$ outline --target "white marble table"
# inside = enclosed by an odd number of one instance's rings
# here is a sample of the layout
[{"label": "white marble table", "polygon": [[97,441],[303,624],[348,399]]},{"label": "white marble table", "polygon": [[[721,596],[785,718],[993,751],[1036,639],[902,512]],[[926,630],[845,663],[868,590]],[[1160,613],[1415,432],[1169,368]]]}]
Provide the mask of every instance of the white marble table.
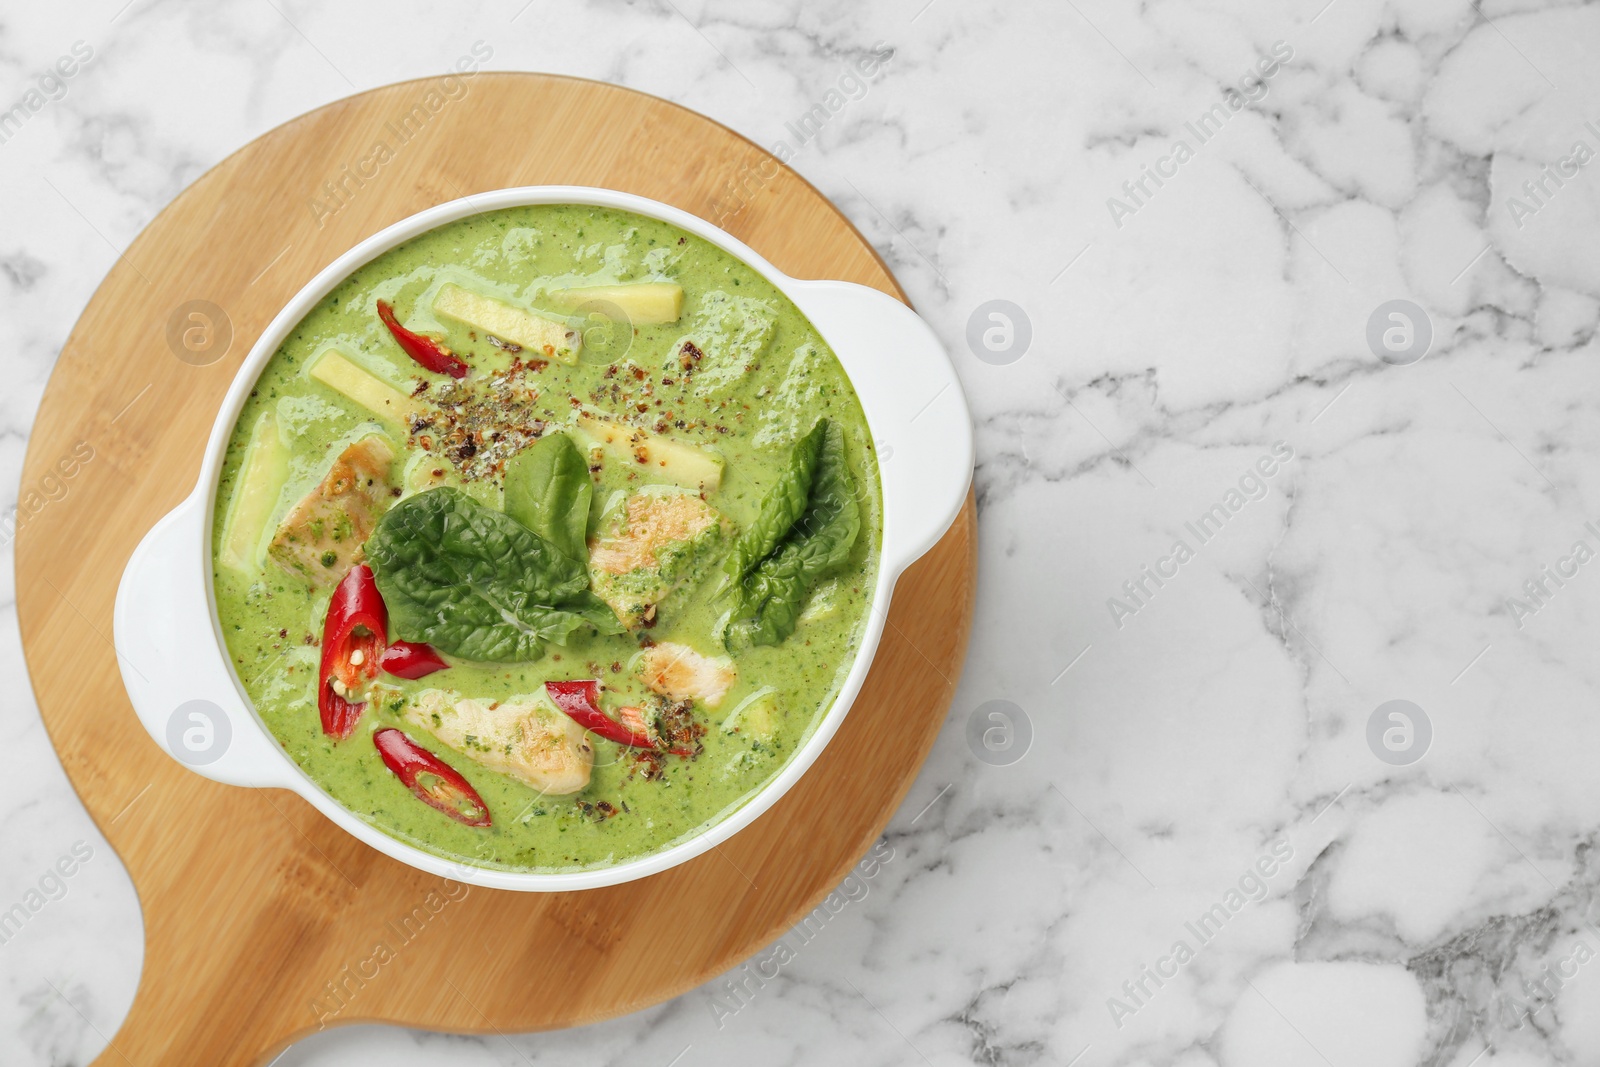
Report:
[{"label": "white marble table", "polygon": [[[1350,0],[1013,3],[624,3],[312,4],[297,0],[101,0],[87,5],[10,4],[0,18],[0,100],[24,105],[0,130],[0,307],[11,342],[0,356],[0,504],[15,503],[32,413],[61,343],[119,249],[201,171],[265,129],[352,91],[443,71],[482,41],[490,69],[540,69],[608,79],[686,104],[776,147],[869,235],[954,352],[978,422],[982,580],[971,656],[947,727],[886,840],[894,858],[765,985],[736,1000],[722,981],[640,1014],[568,1033],[471,1039],[370,1028],[326,1032],[286,1052],[282,1064],[932,1064],[1235,1067],[1600,1063],[1600,856],[1600,671],[1595,653],[1600,604],[1600,165],[1600,9],[1507,0]],[[0,943],[0,1063],[83,1064],[102,1048],[130,1004],[141,957],[139,908],[124,872],[77,803],[20,683],[8,699],[0,912],[21,903],[28,917]],[[0,667],[22,678],[7,566]],[[968,742],[1010,707],[1016,744],[998,753]],[[850,80],[855,59],[893,50],[870,83]]]}]

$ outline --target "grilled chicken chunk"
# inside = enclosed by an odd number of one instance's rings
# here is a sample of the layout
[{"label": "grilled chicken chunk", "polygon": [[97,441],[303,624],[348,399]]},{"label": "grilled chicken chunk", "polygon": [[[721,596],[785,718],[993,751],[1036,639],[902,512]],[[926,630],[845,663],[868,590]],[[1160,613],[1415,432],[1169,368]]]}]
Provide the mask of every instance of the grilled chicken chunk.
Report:
[{"label": "grilled chicken chunk", "polygon": [[651,490],[637,492],[627,499],[624,517],[607,535],[590,543],[590,565],[593,572],[595,592],[612,607],[621,622],[631,629],[654,621],[656,605],[695,574],[709,531],[720,526],[719,514],[694,493]]},{"label": "grilled chicken chunk", "polygon": [[718,706],[727,692],[737,682],[737,671],[731,659],[724,657],[707,657],[685,645],[664,641],[645,649],[640,664],[642,679],[651,690],[672,700],[696,700],[710,709]]},{"label": "grilled chicken chunk", "polygon": [[383,437],[373,434],[352,443],[333,462],[323,480],[291,509],[277,529],[269,548],[269,556],[287,570],[302,574],[318,585],[329,585],[340,579],[361,557],[361,548],[392,499],[389,471],[395,453]]},{"label": "grilled chicken chunk", "polygon": [[584,730],[556,708],[543,695],[515,696],[499,702],[465,698],[449,690],[427,689],[418,694],[403,713],[407,720],[431,732],[439,741],[488,768],[514,778],[545,794],[561,795],[579,792],[589,784],[594,750]]}]

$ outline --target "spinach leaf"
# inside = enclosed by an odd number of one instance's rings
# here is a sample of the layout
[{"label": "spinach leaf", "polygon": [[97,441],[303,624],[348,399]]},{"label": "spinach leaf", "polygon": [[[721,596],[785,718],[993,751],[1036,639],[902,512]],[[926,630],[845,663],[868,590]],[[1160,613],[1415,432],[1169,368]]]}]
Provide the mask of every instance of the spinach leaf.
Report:
[{"label": "spinach leaf", "polygon": [[620,632],[614,613],[589,591],[587,568],[511,517],[483,505],[454,487],[439,487],[403,500],[382,517],[365,550],[388,611],[391,638],[426,642],[443,651],[471,660],[505,662],[538,659],[548,641],[563,645],[573,632],[588,625],[603,633]]},{"label": "spinach leaf", "polygon": [[588,560],[587,533],[593,486],[583,454],[565,433],[554,433],[543,437],[511,459],[505,471],[505,512],[573,559],[583,562]]},{"label": "spinach leaf", "polygon": [[841,431],[829,425],[819,453],[807,508],[776,552],[761,561],[742,583],[740,601],[727,630],[730,645],[778,645],[793,633],[812,586],[845,563],[859,535],[861,520],[854,480],[848,468]]},{"label": "spinach leaf", "polygon": [[817,465],[828,430],[828,421],[823,419],[793,446],[787,465],[777,481],[763,499],[757,516],[740,536],[724,562],[725,584],[739,583],[766,557],[774,552],[806,510]]}]

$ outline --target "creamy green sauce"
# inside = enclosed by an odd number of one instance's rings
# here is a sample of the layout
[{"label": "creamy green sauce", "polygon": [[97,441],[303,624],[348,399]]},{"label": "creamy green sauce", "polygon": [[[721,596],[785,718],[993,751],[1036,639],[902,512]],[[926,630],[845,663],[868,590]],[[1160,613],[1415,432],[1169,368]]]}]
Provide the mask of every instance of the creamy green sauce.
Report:
[{"label": "creamy green sauce", "polygon": [[[392,476],[399,486],[418,444],[305,373],[313,359],[332,346],[403,392],[444,379],[417,366],[398,348],[375,316],[375,300],[388,299],[408,328],[438,332],[473,367],[471,381],[510,365],[514,356],[474,331],[430,314],[431,295],[445,281],[541,309],[549,288],[644,281],[675,281],[686,291],[683,315],[677,323],[591,331],[589,353],[575,367],[552,361],[527,377],[538,390],[539,417],[558,429],[572,425],[575,398],[588,407],[650,427],[668,425],[668,436],[712,450],[725,461],[722,483],[705,499],[739,530],[749,522],[797,438],[824,416],[841,426],[862,509],[862,530],[847,568],[815,590],[799,629],[781,645],[737,651],[738,683],[716,710],[696,705],[692,715],[706,726],[702,752],[692,760],[667,758],[659,779],[638,774],[631,751],[591,735],[596,760],[589,787],[571,796],[549,796],[484,767],[371,701],[353,736],[336,744],[321,732],[316,701],[319,644],[330,591],[267,560],[253,574],[215,565],[215,592],[221,628],[238,675],[262,719],[290,756],[337,801],[379,829],[430,852],[490,868],[547,871],[607,866],[660,850],[731,814],[786,764],[830,707],[861,639],[880,552],[881,508],[876,458],[861,407],[841,366],[803,315],[757,272],[713,246],[662,222],[606,209],[561,205],[501,210],[452,223],[414,239],[360,269],[311,311],[269,360],[233,431],[217,491],[216,549],[252,428],[263,411],[274,410],[292,461],[271,524],[316,485],[342,447],[366,433],[384,429],[396,453]],[[718,577],[713,559],[700,582],[671,595],[648,630],[608,637],[585,631],[533,663],[459,664],[414,682],[382,676],[407,694],[438,687],[489,700],[538,692],[546,680],[601,677],[609,689],[602,706],[609,712],[648,696],[630,666],[644,636],[722,655],[712,632],[726,605],[710,596]],[[481,794],[494,818],[490,828],[468,828],[417,800],[382,763],[370,737],[381,726],[398,726],[461,772]],[[622,495],[652,481],[648,468],[606,460],[596,473],[591,533],[601,526]],[[769,740],[720,728],[732,709],[765,686],[775,690],[777,711]],[[680,340],[692,332],[705,339],[709,369],[687,385],[673,364]],[[731,327],[726,311],[759,300],[776,318],[766,340]],[[493,474],[460,483],[485,504],[501,507],[500,481]]]}]

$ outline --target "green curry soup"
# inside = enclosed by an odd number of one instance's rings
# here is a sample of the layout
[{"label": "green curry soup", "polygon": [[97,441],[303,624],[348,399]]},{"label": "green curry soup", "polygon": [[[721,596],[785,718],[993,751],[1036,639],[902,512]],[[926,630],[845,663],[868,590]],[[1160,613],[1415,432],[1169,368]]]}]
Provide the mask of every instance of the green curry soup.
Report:
[{"label": "green curry soup", "polygon": [[832,704],[859,645],[877,572],[882,512],[876,458],[862,409],[838,361],[798,309],[758,273],[713,245],[659,221],[608,209],[556,204],[494,211],[445,225],[382,255],[335,288],[296,328],[267,363],[234,428],[220,477],[214,524],[215,593],[221,628],[238,675],[265,724],[304,771],[339,802],[380,829],[434,854],[509,871],[555,871],[606,866],[658,851],[731,813],[783,768]]}]

